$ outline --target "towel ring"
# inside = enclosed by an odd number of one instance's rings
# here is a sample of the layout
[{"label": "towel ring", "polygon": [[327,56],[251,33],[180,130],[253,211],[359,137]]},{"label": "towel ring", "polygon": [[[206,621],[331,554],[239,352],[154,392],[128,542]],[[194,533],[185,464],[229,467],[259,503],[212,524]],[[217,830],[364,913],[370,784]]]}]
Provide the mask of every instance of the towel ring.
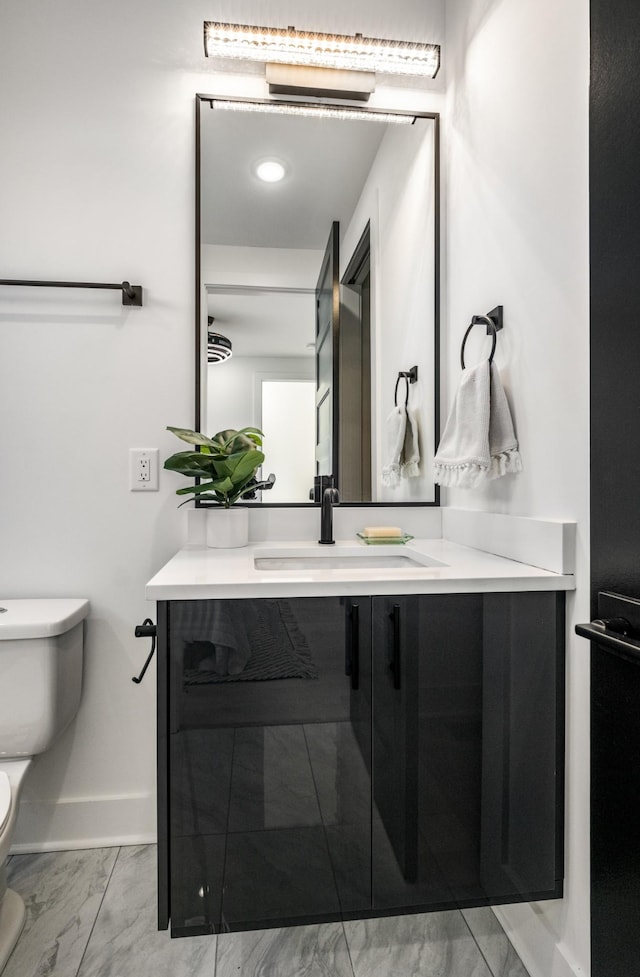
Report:
[{"label": "towel ring", "polygon": [[418,376],[418,365],[412,367],[409,371],[400,371],[397,378],[394,393],[394,403],[397,408],[398,405],[397,400],[398,386],[401,379],[404,379],[406,384],[405,409],[408,407],[409,393],[409,385],[417,382]]},{"label": "towel ring", "polygon": [[488,335],[491,331],[492,339],[492,346],[489,358],[489,363],[493,362],[497,339],[497,329],[496,324],[493,319],[489,316],[476,315],[474,316],[463,337],[460,356],[461,368],[465,370],[464,353],[465,345],[470,332],[475,324],[486,324]]},{"label": "towel ring", "polygon": [[404,405],[406,410],[408,405],[409,393],[409,379],[401,374],[399,374],[396,382],[394,394],[394,403],[397,408],[398,404],[397,397],[398,390],[398,386],[401,379],[405,379],[406,389],[405,403]]}]

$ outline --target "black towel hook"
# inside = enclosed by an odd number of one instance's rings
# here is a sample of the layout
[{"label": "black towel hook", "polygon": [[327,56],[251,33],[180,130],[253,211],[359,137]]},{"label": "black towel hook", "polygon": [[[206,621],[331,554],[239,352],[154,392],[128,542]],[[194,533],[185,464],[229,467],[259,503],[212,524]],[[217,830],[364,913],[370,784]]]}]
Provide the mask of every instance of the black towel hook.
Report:
[{"label": "black towel hook", "polygon": [[397,377],[394,394],[394,403],[397,408],[398,405],[397,400],[398,386],[401,379],[405,379],[406,389],[405,403],[404,405],[406,410],[408,405],[409,393],[409,385],[417,382],[418,376],[418,366],[414,365],[409,371],[400,371]]},{"label": "black towel hook", "polygon": [[470,332],[475,325],[480,324],[486,324],[487,335],[492,335],[492,346],[489,358],[489,363],[493,362],[497,339],[497,332],[503,328],[503,306],[498,306],[485,315],[474,315],[464,335],[461,346],[460,359],[462,371],[465,369],[464,354],[465,345]]},{"label": "black towel hook", "polygon": [[151,638],[151,648],[147,658],[138,676],[132,677],[132,681],[136,684],[140,684],[142,681],[156,649],[157,628],[151,619],[148,618],[143,621],[143,624],[135,626],[135,637],[147,637]]}]

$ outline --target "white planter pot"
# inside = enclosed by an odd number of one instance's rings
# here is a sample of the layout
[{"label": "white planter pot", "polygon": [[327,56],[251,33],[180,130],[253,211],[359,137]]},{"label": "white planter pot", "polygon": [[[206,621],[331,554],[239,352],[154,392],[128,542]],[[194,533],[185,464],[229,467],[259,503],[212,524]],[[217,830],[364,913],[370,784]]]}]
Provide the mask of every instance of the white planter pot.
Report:
[{"label": "white planter pot", "polygon": [[248,542],[248,508],[233,505],[229,509],[220,506],[207,509],[206,530],[206,538],[207,546],[215,548],[232,548],[246,546]]}]

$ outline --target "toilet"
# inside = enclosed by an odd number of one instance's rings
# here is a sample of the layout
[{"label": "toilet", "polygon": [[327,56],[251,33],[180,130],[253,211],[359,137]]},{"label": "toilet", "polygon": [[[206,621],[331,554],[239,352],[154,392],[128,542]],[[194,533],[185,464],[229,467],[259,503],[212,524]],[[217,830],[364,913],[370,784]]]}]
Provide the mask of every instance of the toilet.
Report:
[{"label": "toilet", "polygon": [[83,621],[89,613],[89,601],[82,599],[61,598],[57,599],[22,599],[0,600],[0,973],[4,967],[18,939],[24,923],[25,909],[22,898],[6,886],[6,864],[18,811],[22,786],[33,757],[46,751],[71,722],[77,713],[81,695],[83,655]]}]

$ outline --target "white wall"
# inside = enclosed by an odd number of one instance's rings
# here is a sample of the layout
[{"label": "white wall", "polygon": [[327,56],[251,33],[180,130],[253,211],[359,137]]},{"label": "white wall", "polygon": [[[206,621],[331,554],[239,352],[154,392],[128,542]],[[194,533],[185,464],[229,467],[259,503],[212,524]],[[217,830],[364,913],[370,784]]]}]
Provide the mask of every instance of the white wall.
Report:
[{"label": "white wall", "polygon": [[208,409],[205,430],[212,435],[218,431],[228,428],[247,426],[260,426],[260,402],[259,379],[263,376],[298,379],[314,379],[314,361],[312,357],[233,357],[221,365],[208,364],[209,387]]},{"label": "white wall", "polygon": [[[146,289],[143,309],[122,310],[117,293],[0,289],[0,455],[2,459],[0,523],[0,593],[7,597],[62,595],[87,596],[93,607],[87,630],[84,696],[78,720],[61,742],[32,770],[17,831],[17,842],[29,847],[150,840],[155,834],[155,669],[139,688],[130,682],[147,654],[148,643],[133,638],[133,626],[155,610],[144,601],[144,584],[183,542],[187,508],[177,510],[174,475],[161,473],[159,493],[129,493],[127,481],[129,447],[159,447],[162,459],[177,449],[165,426],[193,423],[194,209],[194,93],[263,94],[265,85],[258,73],[215,72],[202,53],[202,22],[206,19],[296,25],[306,29],[442,40],[443,3],[411,0],[328,0],[322,6],[311,0],[112,0],[107,10],[95,0],[25,1],[0,8],[0,132],[0,265],[3,277],[112,282],[127,278]],[[445,76],[410,93],[394,83],[374,93],[374,106],[437,108]],[[289,510],[269,510],[260,525],[276,536]],[[415,535],[417,519],[432,524],[431,510],[417,510],[408,521]]]},{"label": "white wall", "polygon": [[[434,226],[435,212],[434,123],[430,120],[419,120],[412,126],[390,126],[386,132],[341,245],[341,277],[366,227],[370,221],[372,299],[372,440],[373,498],[388,504],[434,499],[433,463],[435,426],[432,407],[434,400],[434,285],[435,249]],[[385,422],[394,405],[394,393],[398,372],[409,370],[418,365],[418,382],[410,387],[409,404],[416,412],[419,423],[421,455],[420,475],[392,487],[382,486],[382,466],[389,460]],[[402,381],[398,389],[398,403],[404,403],[405,385]]]},{"label": "white wall", "polygon": [[459,345],[471,315],[504,304],[505,326],[498,338],[496,359],[512,405],[525,470],[476,491],[453,490],[445,494],[449,504],[504,513],[577,520],[577,591],[568,603],[566,877],[564,901],[513,907],[498,911],[532,977],[565,977],[589,971],[588,782],[588,647],[572,633],[574,621],[589,617],[588,516],[588,79],[589,65],[588,4],[575,0],[456,0],[446,4],[446,51],[448,82],[444,144],[446,191],[446,326],[444,337],[447,368],[444,407],[448,410],[459,375]]},{"label": "white wall", "polygon": [[248,287],[266,287],[283,289],[315,288],[324,253],[323,251],[293,249],[214,245],[202,244],[202,280],[203,288],[207,285],[240,285]]}]

